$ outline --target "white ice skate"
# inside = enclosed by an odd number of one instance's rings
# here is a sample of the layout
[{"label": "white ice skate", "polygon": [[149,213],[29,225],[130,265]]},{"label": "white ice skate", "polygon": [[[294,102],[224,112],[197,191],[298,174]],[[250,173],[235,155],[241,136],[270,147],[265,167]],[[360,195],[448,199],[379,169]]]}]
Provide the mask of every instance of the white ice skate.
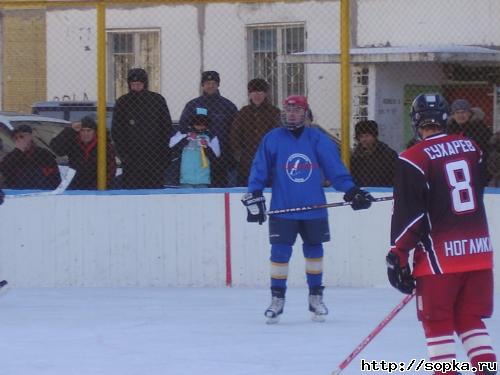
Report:
[{"label": "white ice skate", "polygon": [[273,296],[272,299],[271,303],[267,310],[265,312],[265,316],[268,318],[266,322],[268,324],[275,324],[279,322],[279,317],[283,312],[285,300],[284,298],[278,297]]},{"label": "white ice skate", "polygon": [[325,321],[325,317],[328,313],[328,309],[324,303],[323,302],[323,296],[319,294],[311,295],[313,294],[309,295],[309,309],[312,313],[312,320],[318,322],[323,322]]}]

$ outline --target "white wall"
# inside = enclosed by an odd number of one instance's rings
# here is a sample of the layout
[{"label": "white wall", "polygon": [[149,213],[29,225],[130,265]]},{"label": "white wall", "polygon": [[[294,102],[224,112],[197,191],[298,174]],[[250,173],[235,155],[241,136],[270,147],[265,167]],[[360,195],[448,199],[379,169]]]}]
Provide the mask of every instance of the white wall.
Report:
[{"label": "white wall", "polygon": [[[311,49],[339,47],[339,1],[328,2],[316,1],[300,3],[240,4],[207,4],[203,64],[203,70],[217,70],[221,76],[221,94],[234,102],[238,108],[248,103],[246,86],[249,79],[248,71],[246,25],[298,22],[304,22],[308,34],[306,48]],[[161,93],[166,97],[173,119],[178,119],[186,102],[199,94],[201,61],[196,6],[187,5],[138,7],[125,8],[111,7],[106,13],[107,29],[137,29],[160,28],[161,49]],[[96,99],[96,11],[89,9],[52,10],[47,13],[47,100],[67,95],[78,100],[82,99],[85,92],[91,101]],[[307,77],[310,103],[317,122],[330,129],[338,129],[340,100],[338,74],[338,66],[333,65],[307,66]]]},{"label": "white wall", "polygon": [[[222,3],[206,4],[206,23],[204,45],[203,69],[221,72],[221,93],[233,101],[239,108],[248,102],[246,86],[249,79],[248,72],[246,29],[247,25],[299,22],[306,23],[308,50],[337,49],[339,45],[340,16],[339,1],[306,1],[274,3]],[[496,25],[500,15],[500,2],[493,0],[438,0],[358,0],[356,33],[358,46],[437,44],[463,44],[500,45],[500,31]],[[196,5],[191,4],[179,4],[137,7],[110,7],[106,14],[108,28],[159,28],[161,32],[161,93],[166,97],[173,119],[178,119],[186,102],[199,94],[199,79],[201,64]],[[50,10],[47,15],[47,99],[68,95],[80,100],[85,92],[91,100],[96,97],[96,47],[95,10],[87,9]],[[334,133],[339,131],[340,107],[339,66],[334,64],[307,65],[307,83],[309,100],[317,122]],[[419,78],[429,77],[427,71]]]},{"label": "white wall", "polygon": [[[226,279],[224,193],[188,194],[124,195],[71,195],[8,199],[0,209],[0,277],[9,280],[12,285],[21,287],[34,286],[56,287],[71,286],[224,286]],[[388,249],[390,220],[392,202],[375,203],[369,211],[354,212],[348,207],[330,209],[331,242],[325,244],[325,281],[327,285],[360,287],[386,285],[385,255]],[[234,286],[267,286],[269,278],[269,250],[267,225],[250,224],[246,222],[246,212],[240,201],[243,189],[233,189],[230,198],[232,277]],[[500,225],[500,190],[495,194],[486,194],[486,201],[493,244],[496,248],[496,283],[500,281],[499,263]],[[289,286],[305,286],[304,265],[300,242],[295,246],[291,264]],[[328,192],[328,202],[341,201],[341,193]],[[391,195],[387,193],[373,193],[377,196]]]},{"label": "white wall", "polygon": [[500,45],[500,31],[497,26],[500,15],[500,3],[496,0],[437,0],[358,0],[358,46],[380,46],[388,43],[392,46],[460,44],[471,45]]}]

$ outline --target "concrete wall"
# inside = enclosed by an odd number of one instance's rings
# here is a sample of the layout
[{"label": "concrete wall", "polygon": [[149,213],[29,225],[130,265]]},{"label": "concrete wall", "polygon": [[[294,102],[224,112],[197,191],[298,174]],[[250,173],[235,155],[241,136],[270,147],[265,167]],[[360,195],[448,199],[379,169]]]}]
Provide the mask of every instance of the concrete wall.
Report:
[{"label": "concrete wall", "polygon": [[46,90],[46,63],[45,52],[47,48],[45,31],[46,27],[45,10],[25,10],[21,11],[5,10],[0,18],[2,34],[0,70],[2,87],[1,93],[2,97],[0,109],[7,111],[31,112],[31,103],[44,99]]},{"label": "concrete wall", "polygon": [[481,0],[477,1],[461,0],[421,0],[417,1],[409,0],[359,0],[357,8],[358,16],[357,22],[358,26],[357,32],[358,46],[380,46],[388,44],[392,46],[461,44],[468,45],[500,45],[500,30],[497,25],[500,17],[500,3],[496,0]]},{"label": "concrete wall", "polygon": [[[8,199],[0,209],[0,277],[9,280],[12,285],[21,287],[34,286],[60,287],[67,286],[222,286],[226,284],[226,245],[230,246],[232,278],[233,286],[267,286],[269,277],[269,250],[267,225],[250,224],[246,222],[246,212],[240,201],[242,189],[231,189],[226,207],[224,193],[202,191],[180,194],[184,190],[150,195],[70,195]],[[348,207],[330,209],[330,224],[333,240],[325,245],[325,285],[361,287],[387,285],[384,258],[389,246],[389,232],[392,201],[375,203],[369,211],[354,212]],[[496,249],[496,283],[500,281],[499,263],[500,225],[500,189],[493,193],[487,194],[485,198],[493,244]],[[291,263],[289,286],[305,286],[304,265],[300,241],[295,247]],[[341,201],[341,193],[328,192],[328,202]],[[226,243],[226,213],[230,227],[230,241]],[[391,195],[390,191],[372,193],[376,196]]]},{"label": "concrete wall", "polygon": [[374,71],[375,91],[371,99],[374,99],[373,107],[373,113],[370,113],[370,118],[374,119],[379,125],[379,136],[382,141],[387,143],[392,148],[398,152],[400,152],[406,148],[405,142],[403,137],[405,118],[410,114],[405,112],[404,102],[405,94],[404,90],[406,85],[438,85],[445,79],[441,67],[437,64],[392,64],[388,65],[381,64],[370,67]]},{"label": "concrete wall", "polygon": [[[339,1],[306,1],[302,2],[185,4],[134,7],[110,7],[106,13],[108,29],[159,29],[161,48],[161,93],[166,97],[173,119],[178,119],[186,102],[199,94],[199,70],[218,70],[221,75],[221,93],[240,107],[248,102],[246,84],[249,79],[248,68],[246,27],[253,25],[303,23],[307,33],[306,50],[331,50],[339,48],[340,18]],[[416,2],[412,0],[358,0],[352,22],[355,46],[392,46],[428,44],[462,44],[500,46],[500,29],[496,26],[500,15],[500,3],[495,0],[480,0],[472,2],[465,0],[424,0]],[[55,9],[47,12],[47,99],[67,95],[71,98],[82,99],[85,95],[90,99],[96,99],[96,43],[95,10],[88,9]],[[339,66],[335,64],[311,64],[306,67],[307,94],[317,123],[336,135],[340,132],[340,93]],[[394,64],[384,67],[377,66],[377,75],[391,78],[376,89],[376,103],[370,104],[372,112],[381,110],[379,101],[385,99],[403,100],[401,94],[403,85],[409,82],[423,84],[431,80],[433,84],[441,84],[444,80],[436,75],[435,69],[423,64],[408,64],[409,68],[402,69]],[[375,114],[383,128],[392,129],[400,119],[399,115],[389,118]],[[403,142],[397,132],[388,135],[388,142],[399,150]],[[401,70],[406,70],[404,75],[398,75]],[[400,77],[401,81],[391,82]]]}]

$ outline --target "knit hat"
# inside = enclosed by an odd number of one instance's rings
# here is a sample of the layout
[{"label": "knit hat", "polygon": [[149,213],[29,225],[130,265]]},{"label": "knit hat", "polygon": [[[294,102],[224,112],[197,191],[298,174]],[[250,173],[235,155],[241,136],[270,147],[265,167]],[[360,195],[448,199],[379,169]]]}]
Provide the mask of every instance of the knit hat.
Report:
[{"label": "knit hat", "polygon": [[378,134],[378,125],[375,121],[371,120],[363,120],[356,123],[355,128],[355,139],[359,140],[359,137],[363,134],[370,134],[377,138]]},{"label": "knit hat", "polygon": [[460,110],[470,111],[471,110],[471,106],[469,102],[467,100],[463,99],[458,99],[454,101],[451,106],[451,112],[454,113]]},{"label": "knit hat", "polygon": [[87,115],[80,120],[82,129],[83,128],[93,129],[96,130],[97,128],[97,124],[94,116],[88,115]]},{"label": "knit hat", "polygon": [[254,92],[267,92],[269,89],[269,84],[263,79],[257,78],[249,81],[247,86],[248,90],[249,93]]},{"label": "knit hat", "polygon": [[13,138],[17,133],[32,133],[32,129],[29,125],[23,124],[14,129],[11,134]]},{"label": "knit hat", "polygon": [[216,81],[219,85],[220,83],[220,77],[217,71],[204,71],[201,76],[201,84],[202,84],[207,81]]},{"label": "knit hat", "polygon": [[197,107],[195,110],[195,114],[193,117],[192,126],[197,125],[203,125],[207,127],[209,126],[210,122],[210,120],[208,116],[208,110],[205,108],[201,107]]}]

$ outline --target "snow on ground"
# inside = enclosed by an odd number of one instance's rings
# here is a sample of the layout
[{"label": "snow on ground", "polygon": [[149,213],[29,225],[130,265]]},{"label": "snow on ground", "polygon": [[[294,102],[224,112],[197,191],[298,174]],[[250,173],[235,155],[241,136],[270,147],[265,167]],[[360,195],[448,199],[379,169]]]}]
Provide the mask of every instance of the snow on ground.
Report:
[{"label": "snow on ground", "polygon": [[[270,300],[268,289],[223,288],[100,288],[14,289],[0,296],[0,375],[328,375],[394,307],[404,296],[393,289],[385,288],[369,289],[329,288],[325,290],[325,300],[331,312],[326,323],[311,322],[307,307],[307,288],[289,289],[284,314],[279,325],[266,325],[263,313]],[[361,374],[360,359],[373,360],[408,361],[412,358],[427,358],[421,327],[416,320],[413,300],[369,345],[341,374]],[[498,312],[487,323],[498,351],[500,347],[500,318]],[[466,360],[461,348],[458,344],[460,360]],[[500,302],[500,295],[496,294],[496,302]]]}]

